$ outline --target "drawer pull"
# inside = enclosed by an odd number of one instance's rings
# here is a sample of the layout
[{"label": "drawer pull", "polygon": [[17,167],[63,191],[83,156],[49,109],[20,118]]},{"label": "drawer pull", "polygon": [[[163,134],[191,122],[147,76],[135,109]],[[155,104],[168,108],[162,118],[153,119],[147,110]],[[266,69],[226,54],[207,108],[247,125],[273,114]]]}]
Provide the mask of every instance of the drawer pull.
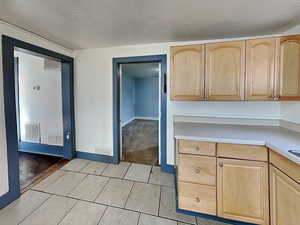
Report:
[{"label": "drawer pull", "polygon": [[198,197],[196,197],[196,203],[200,203],[200,198]]},{"label": "drawer pull", "polygon": [[201,168],[196,168],[195,171],[196,174],[199,174],[201,170],[199,169]]},{"label": "drawer pull", "polygon": [[221,161],[219,164],[220,167],[223,167],[223,163]]},{"label": "drawer pull", "polygon": [[200,149],[197,145],[196,150],[196,151],[200,151]]}]

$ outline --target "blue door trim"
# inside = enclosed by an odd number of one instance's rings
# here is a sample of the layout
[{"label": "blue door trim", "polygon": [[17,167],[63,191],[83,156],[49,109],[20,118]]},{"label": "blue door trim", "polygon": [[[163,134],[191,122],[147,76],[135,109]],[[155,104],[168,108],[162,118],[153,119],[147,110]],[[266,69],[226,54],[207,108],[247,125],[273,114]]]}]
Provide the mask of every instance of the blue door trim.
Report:
[{"label": "blue door trim", "polygon": [[18,149],[18,140],[17,125],[16,108],[15,87],[14,48],[20,48],[32,52],[60,60],[62,64],[63,108],[64,137],[69,134],[69,139],[64,138],[64,158],[69,159],[73,158],[75,151],[75,136],[74,103],[74,62],[73,58],[55,52],[3,35],[2,36],[2,53],[3,75],[3,85],[4,101],[5,119],[7,150],[9,192],[0,197],[0,208],[5,206],[20,196],[19,166]]},{"label": "blue door trim", "polygon": [[109,163],[114,163],[114,159],[113,156],[111,156],[99,154],[85,152],[77,151],[76,153],[76,157],[82,159],[84,159],[98,162]]},{"label": "blue door trim", "polygon": [[166,138],[167,126],[166,122],[167,110],[167,79],[166,75],[167,71],[167,57],[166,53],[161,55],[139,56],[129,57],[113,58],[113,163],[119,163],[120,159],[120,105],[120,79],[119,68],[120,64],[129,63],[138,63],[159,62],[161,65],[161,92],[160,96],[161,100],[161,119],[160,127],[161,135],[160,139],[161,159],[161,170],[168,172],[173,172],[173,166],[167,164],[167,142]]},{"label": "blue door trim", "polygon": [[46,144],[36,143],[24,142],[20,141],[18,144],[18,150],[21,152],[35,153],[39,154],[56,156],[60,157],[64,157],[63,151],[64,152],[63,146],[48,145]]}]

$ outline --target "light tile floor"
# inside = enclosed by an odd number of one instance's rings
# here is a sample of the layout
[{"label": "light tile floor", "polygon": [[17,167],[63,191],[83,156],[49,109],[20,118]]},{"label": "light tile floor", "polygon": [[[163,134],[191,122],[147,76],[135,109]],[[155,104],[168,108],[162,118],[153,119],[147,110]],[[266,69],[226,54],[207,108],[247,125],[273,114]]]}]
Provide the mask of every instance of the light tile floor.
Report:
[{"label": "light tile floor", "polygon": [[99,163],[80,159],[75,159],[22,195],[19,199],[0,211],[0,225],[188,225],[192,224],[199,225],[225,225],[225,223],[218,222],[179,213],[176,212],[176,207],[174,183],[174,175],[161,172],[159,167],[125,163],[124,162],[117,165],[103,163]]}]

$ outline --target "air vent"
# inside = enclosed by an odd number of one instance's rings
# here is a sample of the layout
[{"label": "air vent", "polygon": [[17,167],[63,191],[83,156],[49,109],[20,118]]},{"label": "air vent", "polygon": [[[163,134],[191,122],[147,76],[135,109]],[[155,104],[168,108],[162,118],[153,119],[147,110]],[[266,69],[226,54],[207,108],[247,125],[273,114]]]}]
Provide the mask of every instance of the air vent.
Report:
[{"label": "air vent", "polygon": [[40,124],[38,123],[31,123],[29,122],[25,124],[25,141],[28,142],[40,143]]}]

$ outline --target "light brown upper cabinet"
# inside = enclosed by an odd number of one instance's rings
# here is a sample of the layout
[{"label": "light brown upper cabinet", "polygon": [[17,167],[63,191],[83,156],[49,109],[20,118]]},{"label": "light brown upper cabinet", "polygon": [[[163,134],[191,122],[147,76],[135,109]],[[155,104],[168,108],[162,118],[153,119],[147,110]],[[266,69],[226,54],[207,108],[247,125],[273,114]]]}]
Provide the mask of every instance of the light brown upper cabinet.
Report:
[{"label": "light brown upper cabinet", "polygon": [[240,160],[224,159],[218,158],[217,179],[217,190],[218,208],[217,212],[219,217],[257,224],[268,225],[269,223],[269,198],[268,175],[268,163],[266,162]]},{"label": "light brown upper cabinet", "polygon": [[245,67],[245,41],[237,41],[235,42],[229,42],[210,44],[206,44],[206,65],[205,63],[206,74],[205,78],[206,96],[207,100],[244,100],[244,89]]},{"label": "light brown upper cabinet", "polygon": [[300,100],[300,35],[296,36],[290,36],[277,38],[277,54],[276,71],[278,77],[276,87],[276,94],[279,98],[279,100]]},{"label": "light brown upper cabinet", "polygon": [[246,69],[245,96],[245,100],[273,100],[274,98],[275,64],[275,54],[276,38],[266,38],[264,39],[255,39],[246,41]]},{"label": "light brown upper cabinet", "polygon": [[204,100],[204,62],[205,58],[204,45],[190,45],[192,46],[187,46],[171,47],[171,74],[172,72],[171,81],[171,100]]}]

